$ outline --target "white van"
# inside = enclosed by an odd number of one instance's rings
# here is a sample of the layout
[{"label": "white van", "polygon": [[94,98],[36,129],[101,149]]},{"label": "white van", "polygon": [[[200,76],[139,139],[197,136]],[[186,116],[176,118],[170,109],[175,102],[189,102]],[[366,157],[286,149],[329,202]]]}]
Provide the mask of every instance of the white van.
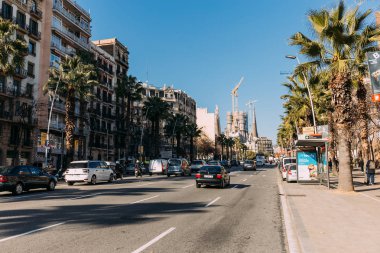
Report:
[{"label": "white van", "polygon": [[151,160],[149,164],[149,175],[157,174],[161,174],[162,175],[167,174],[168,164],[168,160],[164,159],[153,159],[155,160]]},{"label": "white van", "polygon": [[95,184],[99,181],[105,181],[112,182],[114,179],[114,172],[106,163],[102,161],[97,161],[86,160],[82,161],[74,161],[69,164],[68,168],[64,174],[64,178],[68,185],[72,185],[77,182],[86,182],[91,184]]},{"label": "white van", "polygon": [[292,163],[296,163],[296,158],[294,157],[284,157],[282,161],[281,169],[282,175],[283,180],[286,180],[287,174],[287,170],[286,165]]}]

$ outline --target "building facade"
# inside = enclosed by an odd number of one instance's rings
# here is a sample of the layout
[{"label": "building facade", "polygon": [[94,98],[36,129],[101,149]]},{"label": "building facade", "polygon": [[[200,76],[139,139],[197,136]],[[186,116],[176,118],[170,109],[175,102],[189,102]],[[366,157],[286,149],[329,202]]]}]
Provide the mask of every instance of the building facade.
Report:
[{"label": "building facade", "polygon": [[214,113],[212,113],[208,112],[207,108],[197,108],[196,111],[196,122],[199,129],[200,127],[202,131],[214,144],[215,142],[217,137],[221,134],[220,129],[219,114],[219,110],[217,106]]},{"label": "building facade", "polygon": [[42,19],[44,14],[40,7],[47,1],[33,0],[28,1],[14,0],[1,0],[0,3],[1,8],[0,15],[3,19],[11,21],[19,27],[14,35],[28,44],[28,52],[24,57],[24,68],[16,70],[12,76],[6,76],[0,72],[0,166],[18,163],[24,164],[31,163],[34,159],[35,136],[36,124],[36,114],[35,110],[36,96],[40,82],[39,75],[40,66],[41,34]]}]

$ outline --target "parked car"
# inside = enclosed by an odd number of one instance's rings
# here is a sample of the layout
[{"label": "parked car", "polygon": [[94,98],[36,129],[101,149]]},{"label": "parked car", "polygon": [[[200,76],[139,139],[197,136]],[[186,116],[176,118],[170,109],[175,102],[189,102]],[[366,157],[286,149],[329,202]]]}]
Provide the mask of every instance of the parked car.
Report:
[{"label": "parked car", "polygon": [[297,165],[295,163],[291,163],[286,165],[287,169],[286,180],[288,182],[292,182],[297,181]]},{"label": "parked car", "polygon": [[163,174],[161,175],[167,174],[168,164],[169,166],[168,160],[164,159],[153,159],[155,160],[150,160],[149,165],[149,175],[158,174]]},{"label": "parked car", "polygon": [[259,160],[254,161],[256,162],[256,166],[259,167],[260,165],[260,167],[265,165],[264,162],[265,161]]},{"label": "parked car", "polygon": [[193,173],[198,172],[201,167],[207,164],[206,161],[202,160],[194,160],[191,164],[190,169],[192,174]]},{"label": "parked car", "polygon": [[196,175],[196,187],[199,188],[203,185],[216,186],[220,186],[218,187],[223,188],[230,185],[230,176],[225,168],[222,166],[207,165],[202,167]]},{"label": "parked car", "polygon": [[74,161],[69,164],[68,168],[64,174],[64,178],[68,185],[72,185],[77,182],[84,182],[92,184],[96,184],[99,181],[105,181],[112,182],[114,179],[114,172],[106,163],[102,161],[92,160],[85,160],[81,161]]},{"label": "parked car", "polygon": [[231,166],[239,166],[239,162],[236,160],[231,160]]},{"label": "parked car", "polygon": [[174,158],[168,160],[169,164],[167,173],[167,177],[169,177],[172,175],[179,176],[177,175],[182,175],[182,176],[186,175],[191,176],[191,173],[188,161],[186,159],[180,158]]},{"label": "parked car", "polygon": [[54,191],[57,183],[57,179],[56,177],[45,172],[40,168],[32,166],[21,165],[21,166],[6,167],[0,168],[0,191],[11,191],[14,195],[18,195],[25,191],[32,189],[39,188],[45,188],[50,191]]},{"label": "parked car", "polygon": [[246,160],[243,165],[243,169],[244,171],[248,170],[252,170],[256,171],[256,164],[254,160]]},{"label": "parked car", "polygon": [[287,157],[283,158],[280,166],[281,166],[282,177],[284,181],[286,179],[286,175],[287,171],[285,165],[288,164],[292,163],[296,163],[296,158],[294,157]]},{"label": "parked car", "polygon": [[231,164],[229,160],[223,160],[220,162],[223,167],[227,168],[231,168]]},{"label": "parked car", "polygon": [[222,166],[221,161],[217,160],[211,160],[206,163],[209,165],[213,165]]}]

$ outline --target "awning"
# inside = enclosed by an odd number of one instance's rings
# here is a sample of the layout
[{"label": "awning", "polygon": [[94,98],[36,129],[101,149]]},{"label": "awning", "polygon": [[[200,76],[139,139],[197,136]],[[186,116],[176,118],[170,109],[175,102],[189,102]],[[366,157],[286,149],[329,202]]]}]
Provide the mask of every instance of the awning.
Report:
[{"label": "awning", "polygon": [[302,140],[296,140],[295,142],[295,146],[298,147],[321,147],[325,146],[326,143],[328,143],[328,139],[306,139]]}]

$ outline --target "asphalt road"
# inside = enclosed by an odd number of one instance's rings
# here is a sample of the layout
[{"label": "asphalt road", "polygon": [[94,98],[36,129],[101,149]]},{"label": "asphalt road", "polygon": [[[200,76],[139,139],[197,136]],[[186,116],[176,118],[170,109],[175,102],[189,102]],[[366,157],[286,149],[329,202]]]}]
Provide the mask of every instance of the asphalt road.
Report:
[{"label": "asphalt road", "polygon": [[0,198],[0,249],[1,253],[12,252],[112,252],[219,252],[285,252],[284,238],[277,183],[277,172],[275,168],[260,168],[256,171],[244,172],[235,167],[231,173],[231,186],[225,189],[209,187],[196,189],[194,177],[183,177],[145,176],[141,179],[130,178],[110,184],[106,183],[95,185],[77,184],[71,187],[61,183],[54,192],[35,190],[17,197],[1,193]]}]

